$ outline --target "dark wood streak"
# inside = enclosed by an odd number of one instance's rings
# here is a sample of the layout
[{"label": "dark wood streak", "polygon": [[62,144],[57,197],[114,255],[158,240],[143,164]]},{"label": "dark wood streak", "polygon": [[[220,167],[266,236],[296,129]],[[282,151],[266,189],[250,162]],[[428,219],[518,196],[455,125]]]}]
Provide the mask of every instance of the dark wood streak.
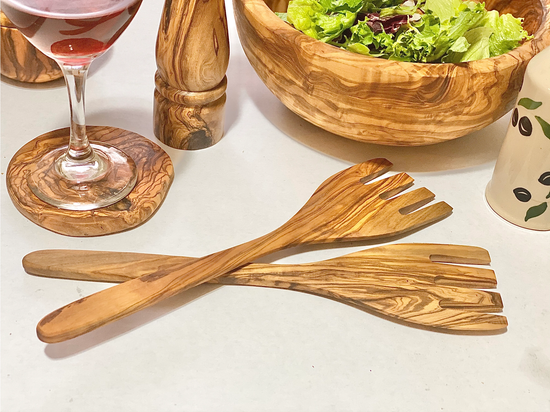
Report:
[{"label": "dark wood streak", "polygon": [[160,31],[166,35],[170,26],[171,15],[172,11],[172,0],[165,0],[165,2],[163,10],[163,26],[162,24],[163,29]]}]

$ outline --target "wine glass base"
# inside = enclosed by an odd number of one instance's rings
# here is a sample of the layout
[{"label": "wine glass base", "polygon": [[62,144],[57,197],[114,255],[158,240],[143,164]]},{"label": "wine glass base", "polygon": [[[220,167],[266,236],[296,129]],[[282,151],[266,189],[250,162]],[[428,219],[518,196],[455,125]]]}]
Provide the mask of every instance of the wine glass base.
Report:
[{"label": "wine glass base", "polygon": [[39,199],[30,189],[27,183],[27,176],[34,171],[38,162],[49,152],[66,145],[69,138],[69,127],[48,132],[26,143],[12,158],[6,170],[6,189],[16,209],[25,217],[35,224],[43,228],[62,235],[83,237],[100,236],[127,231],[141,225],[147,221],[158,211],[169,191],[174,175],[173,163],[167,153],[150,139],[133,132],[109,126],[87,126],[88,137],[95,143],[102,142],[117,147],[133,159],[136,165],[138,178],[134,189],[124,198],[112,205],[103,208],[84,211],[65,210],[51,205]]},{"label": "wine glass base", "polygon": [[112,146],[99,143],[91,143],[94,153],[94,159],[84,164],[67,159],[65,154],[68,147],[61,147],[46,154],[37,164],[35,170],[27,175],[27,182],[30,189],[38,198],[49,204],[62,209],[80,211],[91,210],[105,207],[114,204],[128,195],[135,186],[137,174],[134,161],[122,151]]}]

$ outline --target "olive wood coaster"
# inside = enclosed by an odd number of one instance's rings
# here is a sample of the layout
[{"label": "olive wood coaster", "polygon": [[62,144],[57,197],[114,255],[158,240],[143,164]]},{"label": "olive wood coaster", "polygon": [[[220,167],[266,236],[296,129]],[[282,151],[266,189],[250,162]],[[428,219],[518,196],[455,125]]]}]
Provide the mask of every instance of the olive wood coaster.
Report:
[{"label": "olive wood coaster", "polygon": [[63,74],[56,62],[48,57],[38,50],[18,31],[10,20],[0,10],[1,46],[1,51],[0,55],[1,65],[1,74],[13,80],[29,83],[43,83],[61,78]]},{"label": "olive wood coaster", "polygon": [[89,211],[72,211],[60,209],[45,203],[34,195],[27,184],[26,176],[35,166],[38,160],[45,154],[58,147],[67,145],[69,137],[69,128],[60,129],[46,133],[34,139],[25,145],[14,155],[8,166],[6,181],[8,192],[16,208],[28,219],[40,226],[57,233],[70,236],[98,236],[121,232],[135,227],[147,221],[161,205],[172,183],[174,174],[172,162],[167,153],[155,143],[140,135],[126,130],[105,126],[87,126],[87,133],[91,142],[100,141],[117,147],[130,156],[135,162],[138,175],[136,184],[132,192],[125,198],[110,206]]},{"label": "olive wood coaster", "polygon": [[155,77],[154,108],[154,123],[155,135],[160,141],[173,148],[192,150],[207,148],[220,141],[223,135],[227,80],[225,76],[229,59],[229,43],[225,5],[223,0],[170,0],[165,3],[158,33],[156,48],[156,58],[158,70]]},{"label": "olive wood coaster", "polygon": [[[508,326],[506,317],[489,313],[502,311],[503,306],[501,295],[492,291],[484,291],[476,288],[495,288],[497,284],[495,273],[489,268],[458,265],[488,265],[490,261],[489,253],[485,249],[471,246],[432,244],[394,244],[369,249],[319,262],[303,264],[249,264],[210,281],[214,283],[279,288],[309,293],[331,299],[408,324],[450,332],[491,332],[504,330]],[[46,277],[109,282],[121,282],[168,271],[173,267],[191,263],[195,259],[186,257],[105,251],[49,250],[39,250],[26,255],[23,260],[23,266],[28,273]]]}]

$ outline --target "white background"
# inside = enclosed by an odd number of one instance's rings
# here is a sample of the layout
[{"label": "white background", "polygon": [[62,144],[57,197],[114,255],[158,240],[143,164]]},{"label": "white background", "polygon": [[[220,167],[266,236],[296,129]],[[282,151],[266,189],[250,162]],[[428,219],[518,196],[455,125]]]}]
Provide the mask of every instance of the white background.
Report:
[{"label": "white background", "polygon": [[[125,411],[423,411],[550,411],[550,233],[526,231],[504,222],[489,209],[483,197],[508,125],[509,115],[478,133],[432,147],[393,148],[353,142],[318,129],[287,110],[265,87],[244,56],[236,32],[231,3],[227,4],[232,53],[228,75],[225,138],[212,148],[188,153],[165,147],[174,162],[176,177],[164,204],[149,222],[129,232],[97,238],[68,238],[37,227],[16,211],[6,192],[4,179],[8,161],[21,146],[39,134],[68,125],[67,95],[62,80],[38,88],[2,80],[2,174],[1,351],[2,412]],[[393,172],[407,171],[416,179],[416,187],[426,186],[455,209],[452,216],[432,226],[392,242],[427,242],[478,245],[490,251],[510,326],[505,333],[491,336],[462,336],[432,332],[400,325],[334,301],[295,292],[263,288],[200,286],[125,319],[68,342],[47,346],[35,336],[35,324],[50,311],[107,286],[103,284],[49,279],[25,275],[20,262],[25,254],[41,248],[68,248],[127,251],[200,256],[253,239],[275,229],[293,215],[326,177],[351,165],[375,157],[386,157],[394,163]],[[155,140],[152,127],[152,108],[155,70],[154,45],[163,2],[147,1],[111,51],[93,64],[87,88],[87,123],[126,128]],[[303,247],[264,258],[265,262],[308,262],[334,257],[370,246],[360,243],[335,247]]]}]

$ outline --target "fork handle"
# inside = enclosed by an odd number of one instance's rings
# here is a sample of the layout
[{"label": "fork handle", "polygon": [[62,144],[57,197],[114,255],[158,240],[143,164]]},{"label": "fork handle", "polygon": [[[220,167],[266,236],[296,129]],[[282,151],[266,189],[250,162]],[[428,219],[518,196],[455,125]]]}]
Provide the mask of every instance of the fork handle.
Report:
[{"label": "fork handle", "polygon": [[34,275],[52,278],[59,278],[76,280],[120,283],[152,273],[166,271],[187,265],[196,259],[189,257],[127,252],[51,249],[53,250],[39,250],[30,253],[23,258],[22,264],[27,273]]},{"label": "fork handle", "polygon": [[[304,292],[331,299],[371,312],[419,325],[438,329],[462,331],[490,331],[505,328],[506,324],[504,317],[471,312],[499,311],[502,307],[501,296],[495,293],[467,288],[484,277],[488,281],[494,279],[494,272],[477,268],[469,272],[466,267],[443,265],[424,260],[424,249],[429,248],[443,252],[465,249],[470,253],[477,252],[476,248],[444,245],[392,245],[352,254],[345,257],[307,264],[249,264],[209,282],[223,284],[268,287]],[[133,253],[61,250],[46,250],[31,253],[24,258],[23,265],[28,273],[44,276],[85,280],[122,281],[148,273],[166,270],[180,262],[193,262],[192,258]],[[404,261],[390,254],[384,258],[385,249],[396,251],[403,247],[410,252]],[[450,276],[456,281],[461,278],[464,287],[439,285],[438,279]],[[407,300],[412,304],[404,306],[397,303]],[[440,304],[446,306],[442,311]],[[450,274],[456,269],[455,276]],[[415,257],[414,252],[421,252]],[[443,299],[438,305],[438,299]]]},{"label": "fork handle", "polygon": [[[111,282],[120,283],[152,273],[175,270],[190,263],[197,259],[189,257],[128,252],[50,249],[31,252],[24,257],[22,264],[27,273],[45,277],[89,281]],[[452,245],[418,243],[419,244],[395,244],[375,247],[359,251],[348,256],[360,257],[362,261],[369,259],[390,259],[394,261],[398,259],[414,259],[415,263],[432,263],[436,262],[477,265],[488,265],[491,260],[487,250],[475,246]],[[484,276],[478,276],[484,272],[480,269],[475,270],[478,277],[476,285],[481,288],[491,288],[496,286],[496,280],[491,272],[485,270],[488,274]],[[455,272],[454,285],[462,286],[461,281],[472,287],[472,278],[463,279]],[[229,283],[229,280],[219,279],[216,283]],[[447,266],[445,270],[448,278],[450,268],[457,268]],[[235,272],[222,276],[225,278],[233,276]],[[258,265],[251,264],[251,268]]]},{"label": "fork handle", "polygon": [[37,325],[37,334],[40,340],[49,343],[56,343],[71,339],[89,332],[99,327],[127,316],[167,298],[219,276],[262,256],[280,249],[286,244],[277,238],[278,233],[275,231],[262,237],[228,249],[194,260],[189,263],[184,262],[176,267],[163,270],[124,282],[71,303],[45,316]]}]

